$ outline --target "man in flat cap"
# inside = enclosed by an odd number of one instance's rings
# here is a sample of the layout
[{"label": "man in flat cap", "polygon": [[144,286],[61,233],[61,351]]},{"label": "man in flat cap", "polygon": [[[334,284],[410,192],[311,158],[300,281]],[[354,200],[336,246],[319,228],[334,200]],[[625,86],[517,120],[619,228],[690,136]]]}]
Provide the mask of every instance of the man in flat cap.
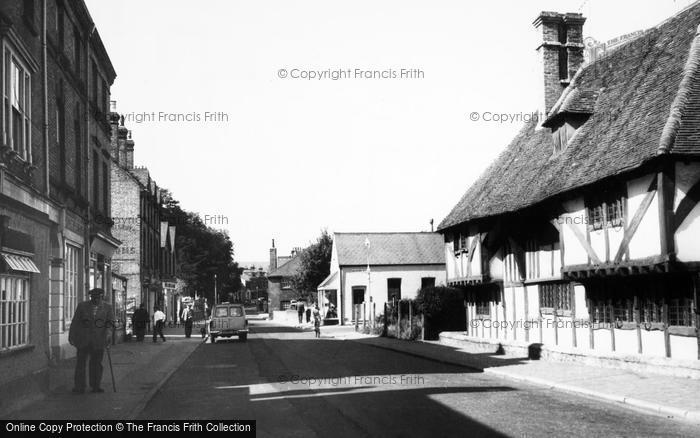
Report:
[{"label": "man in flat cap", "polygon": [[77,360],[74,377],[74,384],[73,393],[84,393],[86,388],[85,369],[89,357],[89,382],[92,392],[100,393],[105,391],[100,387],[103,369],[102,364],[104,349],[109,347],[115,320],[112,307],[103,300],[105,292],[100,288],[89,290],[90,300],[79,303],[74,314],[69,331],[69,343],[77,348]]}]

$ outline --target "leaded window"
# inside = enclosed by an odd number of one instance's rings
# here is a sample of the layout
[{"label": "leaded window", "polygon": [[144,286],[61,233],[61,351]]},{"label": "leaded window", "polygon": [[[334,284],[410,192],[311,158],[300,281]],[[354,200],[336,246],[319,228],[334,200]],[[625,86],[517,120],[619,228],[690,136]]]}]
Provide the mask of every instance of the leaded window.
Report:
[{"label": "leaded window", "polygon": [[573,288],[570,282],[556,282],[552,283],[547,283],[539,285],[539,295],[540,307],[544,312],[551,311],[555,312],[560,311],[571,311],[572,307],[573,292]]}]

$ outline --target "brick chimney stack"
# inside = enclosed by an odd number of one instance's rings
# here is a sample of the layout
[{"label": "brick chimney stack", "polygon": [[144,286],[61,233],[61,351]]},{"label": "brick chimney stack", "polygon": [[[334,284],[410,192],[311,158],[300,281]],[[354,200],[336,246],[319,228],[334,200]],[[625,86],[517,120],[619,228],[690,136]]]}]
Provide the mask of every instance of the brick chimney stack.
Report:
[{"label": "brick chimney stack", "polygon": [[549,113],[584,61],[583,25],[586,20],[580,13],[560,13],[543,11],[533,23],[536,28],[541,28],[542,34],[542,42],[537,50],[542,61],[543,79],[544,83],[543,110],[545,114]]},{"label": "brick chimney stack", "polygon": [[272,246],[270,249],[270,263],[269,270],[267,271],[271,272],[277,269],[277,250],[275,247],[275,242],[273,238],[272,240]]},{"label": "brick chimney stack", "polygon": [[134,168],[134,142],[131,137],[131,131],[128,131],[128,135],[125,144],[125,161],[124,166],[130,170]]}]

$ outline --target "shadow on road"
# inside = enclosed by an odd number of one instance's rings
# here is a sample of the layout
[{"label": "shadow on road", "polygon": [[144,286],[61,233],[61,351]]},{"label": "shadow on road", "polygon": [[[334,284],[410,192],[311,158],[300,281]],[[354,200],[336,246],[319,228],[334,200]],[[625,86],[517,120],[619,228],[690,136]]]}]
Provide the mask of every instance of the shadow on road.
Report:
[{"label": "shadow on road", "polygon": [[457,436],[467,433],[471,436],[504,436],[499,432],[450,407],[450,400],[487,394],[507,394],[518,390],[507,385],[499,386],[479,381],[464,381],[465,373],[477,373],[472,369],[435,362],[357,343],[331,339],[314,339],[314,333],[291,327],[265,326],[251,326],[251,332],[246,344],[233,338],[202,344],[174,375],[142,413],[143,418],[229,418],[234,411],[236,418],[255,418],[261,429],[272,436],[306,433],[312,431],[319,436],[414,436],[418,435]]}]

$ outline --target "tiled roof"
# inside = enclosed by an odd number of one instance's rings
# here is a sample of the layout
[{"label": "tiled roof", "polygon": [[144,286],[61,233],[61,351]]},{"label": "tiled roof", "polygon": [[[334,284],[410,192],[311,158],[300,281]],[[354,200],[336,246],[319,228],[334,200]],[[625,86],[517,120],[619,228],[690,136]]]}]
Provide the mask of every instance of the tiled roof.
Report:
[{"label": "tiled roof", "polygon": [[444,242],[441,234],[422,232],[410,233],[334,233],[334,241],[340,266],[366,265],[368,261],[368,253],[365,243],[366,239],[370,241],[369,258],[370,265],[404,265],[445,264],[444,247]]},{"label": "tiled roof", "polygon": [[281,265],[275,270],[269,274],[268,273],[268,278],[279,277],[292,277],[296,275],[301,265],[301,258],[300,253],[288,261]]},{"label": "tiled roof", "polygon": [[661,153],[700,155],[700,38],[696,38],[696,30],[700,22],[700,2],[695,4],[580,70],[553,109],[553,113],[594,111],[561,153],[554,155],[550,129],[537,129],[536,119],[526,124],[505,150],[471,187],[439,226],[439,231],[470,220],[517,211],[553,197],[639,167]]}]

